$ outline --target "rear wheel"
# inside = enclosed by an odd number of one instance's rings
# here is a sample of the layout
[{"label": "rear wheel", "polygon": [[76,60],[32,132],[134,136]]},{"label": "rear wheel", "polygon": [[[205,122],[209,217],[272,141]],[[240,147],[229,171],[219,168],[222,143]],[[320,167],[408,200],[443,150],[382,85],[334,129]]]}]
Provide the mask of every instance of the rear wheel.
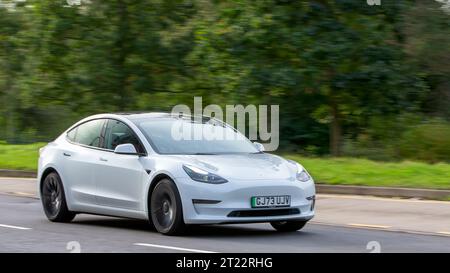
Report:
[{"label": "rear wheel", "polygon": [[63,187],[61,179],[56,172],[52,172],[46,176],[43,182],[41,190],[41,198],[43,206],[44,211],[48,219],[53,222],[70,222],[74,218],[76,214],[68,210]]},{"label": "rear wheel", "polygon": [[151,221],[158,232],[167,235],[175,235],[183,233],[186,227],[183,218],[181,198],[180,199],[179,193],[173,181],[168,179],[164,179],[158,182],[151,195],[150,208],[150,213]]},{"label": "rear wheel", "polygon": [[301,229],[306,225],[307,221],[278,221],[274,222],[271,222],[272,227],[281,232],[293,232]]}]

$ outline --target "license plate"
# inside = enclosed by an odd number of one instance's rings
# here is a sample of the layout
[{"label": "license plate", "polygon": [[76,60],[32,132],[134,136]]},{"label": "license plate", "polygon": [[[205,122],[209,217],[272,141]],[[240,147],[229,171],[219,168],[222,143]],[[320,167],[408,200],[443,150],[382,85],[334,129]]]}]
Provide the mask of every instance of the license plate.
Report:
[{"label": "license plate", "polygon": [[291,202],[291,197],[288,195],[285,195],[281,196],[256,196],[251,198],[251,206],[252,208],[271,207],[289,207]]}]

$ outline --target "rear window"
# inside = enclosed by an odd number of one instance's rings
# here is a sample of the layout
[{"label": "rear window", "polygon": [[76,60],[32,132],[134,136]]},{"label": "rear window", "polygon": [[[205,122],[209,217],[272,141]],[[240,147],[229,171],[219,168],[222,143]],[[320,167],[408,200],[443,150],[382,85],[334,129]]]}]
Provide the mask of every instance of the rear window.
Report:
[{"label": "rear window", "polygon": [[68,139],[76,143],[94,147],[100,147],[101,134],[102,130],[105,120],[103,119],[98,119],[96,120],[92,120],[84,123],[71,130],[67,135]]}]

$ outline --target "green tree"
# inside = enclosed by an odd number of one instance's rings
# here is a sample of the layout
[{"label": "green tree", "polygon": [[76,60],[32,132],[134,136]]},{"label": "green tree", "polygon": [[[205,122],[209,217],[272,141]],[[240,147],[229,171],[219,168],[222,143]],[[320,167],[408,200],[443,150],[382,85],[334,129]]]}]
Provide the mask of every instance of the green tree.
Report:
[{"label": "green tree", "polygon": [[203,6],[202,18],[198,19],[195,32],[196,46],[187,60],[191,73],[188,88],[207,90],[216,94],[227,94],[231,101],[282,104],[282,117],[288,116],[289,124],[284,122],[282,130],[298,141],[315,138],[323,129],[318,123],[329,125],[330,152],[334,155],[339,155],[343,134],[354,132],[355,125],[363,126],[370,116],[397,112],[407,109],[413,109],[424,90],[420,77],[405,66],[394,18],[398,15],[405,3],[401,1],[378,8],[363,5],[358,1],[218,1],[214,7]]},{"label": "green tree", "polygon": [[442,4],[435,1],[417,1],[408,8],[403,16],[402,28],[405,38],[405,48],[410,65],[420,68],[427,83],[430,88],[430,92],[422,106],[425,112],[434,116],[438,116],[449,120],[450,116],[450,77],[450,56],[449,52],[450,40],[450,12],[447,4],[447,10],[442,8]]},{"label": "green tree", "polygon": [[8,140],[13,140],[20,130],[19,124],[22,118],[19,114],[21,110],[20,91],[19,83],[15,79],[22,73],[24,65],[25,59],[22,48],[23,44],[20,38],[21,34],[26,27],[25,18],[20,10],[16,5],[14,1],[2,1],[0,8],[0,89],[1,109],[0,124],[3,128],[0,133],[0,138]]}]

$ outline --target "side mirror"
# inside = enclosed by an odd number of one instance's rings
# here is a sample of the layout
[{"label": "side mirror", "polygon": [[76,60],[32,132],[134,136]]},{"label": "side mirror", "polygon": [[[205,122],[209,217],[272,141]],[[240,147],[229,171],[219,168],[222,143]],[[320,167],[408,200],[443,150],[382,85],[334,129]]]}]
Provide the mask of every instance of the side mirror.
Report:
[{"label": "side mirror", "polygon": [[259,150],[257,151],[264,152],[265,150],[265,149],[263,145],[263,144],[257,142],[253,142],[254,146]]},{"label": "side mirror", "polygon": [[117,145],[114,151],[114,153],[119,154],[134,155],[138,155],[138,153],[136,149],[133,144],[132,144],[126,143],[128,144],[123,144]]}]

